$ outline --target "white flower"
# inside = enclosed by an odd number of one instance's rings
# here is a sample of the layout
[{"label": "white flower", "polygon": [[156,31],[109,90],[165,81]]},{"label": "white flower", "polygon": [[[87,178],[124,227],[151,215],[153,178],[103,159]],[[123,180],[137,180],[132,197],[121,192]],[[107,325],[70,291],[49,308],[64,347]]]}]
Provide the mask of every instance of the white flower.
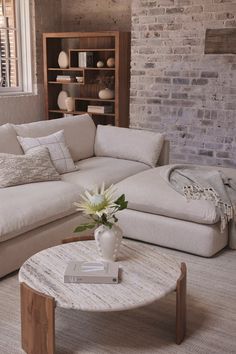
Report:
[{"label": "white flower", "polygon": [[115,203],[116,198],[114,196],[115,190],[113,185],[112,184],[109,188],[105,189],[105,184],[103,183],[100,189],[96,186],[92,194],[88,191],[85,191],[85,194],[80,197],[84,200],[79,203],[74,203],[77,208],[76,210],[81,211],[87,215],[95,215],[99,217],[100,217],[104,214],[108,216],[112,213],[117,206]]}]

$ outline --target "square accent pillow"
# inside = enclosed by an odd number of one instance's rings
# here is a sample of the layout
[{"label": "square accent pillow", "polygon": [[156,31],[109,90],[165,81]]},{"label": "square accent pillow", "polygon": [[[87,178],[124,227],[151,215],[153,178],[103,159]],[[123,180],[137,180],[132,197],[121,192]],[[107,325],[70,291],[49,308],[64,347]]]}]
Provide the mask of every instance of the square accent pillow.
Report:
[{"label": "square accent pillow", "polygon": [[60,180],[61,178],[52,163],[48,149],[45,147],[38,147],[31,150],[29,154],[25,155],[17,155],[4,153],[0,153],[0,188],[8,187],[13,186],[30,183],[56,180]]},{"label": "square accent pillow", "polygon": [[17,136],[18,140],[20,143],[25,153],[29,152],[32,149],[39,146],[44,146],[48,148],[51,158],[53,164],[58,172],[61,174],[77,170],[77,169],[73,161],[69,150],[65,143],[64,130],[61,130],[57,132],[47,136],[34,138]]}]

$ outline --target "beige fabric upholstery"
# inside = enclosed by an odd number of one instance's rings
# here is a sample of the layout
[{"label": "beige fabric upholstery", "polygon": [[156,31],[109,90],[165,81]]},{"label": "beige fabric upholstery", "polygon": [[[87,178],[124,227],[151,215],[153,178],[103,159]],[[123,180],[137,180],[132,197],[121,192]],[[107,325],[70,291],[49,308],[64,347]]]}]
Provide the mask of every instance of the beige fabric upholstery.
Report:
[{"label": "beige fabric upholstery", "polygon": [[185,198],[171,187],[159,174],[159,172],[162,168],[161,166],[127,178],[116,185],[118,189],[118,193],[125,193],[127,201],[129,201],[128,208],[149,213],[167,216],[167,217],[207,224],[215,224],[219,219],[219,215],[217,215],[215,208],[210,201],[204,200],[192,200],[187,202]]},{"label": "beige fabric upholstery", "polygon": [[17,154],[15,155],[21,154],[22,156],[23,152],[23,151],[17,139],[17,136],[15,131],[13,127],[9,124],[5,124],[1,126],[0,127],[0,153],[4,153]]},{"label": "beige fabric upholstery", "polygon": [[81,214],[76,213],[72,215],[68,216],[44,225],[33,230],[25,233],[19,236],[0,243],[0,278],[9,273],[18,269],[29,257],[38,252],[49,247],[51,247],[61,243],[61,241],[67,237],[71,237],[76,235],[72,232],[78,224],[84,222],[84,219],[82,219]]},{"label": "beige fabric upholstery", "polygon": [[169,158],[170,142],[168,140],[164,140],[164,141],[160,154],[157,164],[157,166],[161,166],[169,164]]},{"label": "beige fabric upholstery", "polygon": [[95,157],[79,161],[76,165],[79,169],[77,172],[69,173],[60,176],[66,182],[72,183],[78,185],[80,188],[91,189],[96,185],[101,185],[104,181],[106,184],[106,186],[116,183],[127,177],[142,171],[149,169],[149,167],[145,164],[133,161],[118,159],[106,157]]},{"label": "beige fabric upholstery", "polygon": [[65,173],[75,171],[76,169],[74,162],[72,158],[69,150],[65,143],[64,130],[61,130],[57,132],[43,137],[32,138],[28,137],[24,137],[16,136],[21,145],[25,153],[33,151],[36,147],[43,146],[48,148],[51,158],[53,164],[58,172],[59,173]]},{"label": "beige fabric upholstery", "polygon": [[219,224],[211,225],[205,225],[176,219],[163,216],[146,213],[127,209],[118,214],[119,224],[123,231],[125,236],[131,238],[148,242],[162,246],[172,248],[206,257],[211,257],[227,245],[227,229],[222,235]]},{"label": "beige fabric upholstery", "polygon": [[102,156],[138,161],[144,163],[152,167],[156,166],[162,147],[164,140],[164,135],[158,133],[142,130],[138,130],[126,128],[122,128],[110,126],[106,126],[98,125],[96,134],[95,143],[95,156]]},{"label": "beige fabric upholstery", "polygon": [[79,186],[76,186],[59,181],[52,182],[45,182],[35,183],[2,189],[0,191],[0,242],[11,238],[50,222],[71,214],[75,212],[73,202],[77,200],[82,190]]},{"label": "beige fabric upholstery", "polygon": [[94,155],[94,143],[96,128],[91,117],[87,114],[83,114],[85,115],[74,116],[50,120],[48,121],[42,121],[18,125],[13,125],[18,135],[24,137],[42,137],[56,132],[60,130],[64,130],[65,134],[65,139],[71,154],[74,161],[76,161],[90,157]]},{"label": "beige fabric upholstery", "polygon": [[45,147],[39,147],[31,150],[31,152],[27,155],[19,155],[0,153],[0,188],[9,187],[24,184],[30,183],[47,181],[60,180],[60,176],[53,165],[50,156],[48,149]]}]

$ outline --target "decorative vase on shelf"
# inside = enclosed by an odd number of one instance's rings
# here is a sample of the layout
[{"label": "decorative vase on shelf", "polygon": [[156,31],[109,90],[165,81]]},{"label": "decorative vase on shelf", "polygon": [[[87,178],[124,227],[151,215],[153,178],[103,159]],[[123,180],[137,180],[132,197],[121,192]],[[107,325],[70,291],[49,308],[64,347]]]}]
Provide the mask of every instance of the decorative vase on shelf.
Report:
[{"label": "decorative vase on shelf", "polygon": [[100,90],[98,94],[99,98],[102,99],[106,100],[113,99],[114,97],[114,90],[108,89],[110,88],[106,88],[101,90]]},{"label": "decorative vase on shelf", "polygon": [[115,67],[115,59],[112,57],[111,57],[107,59],[107,67],[111,68]]},{"label": "decorative vase on shelf", "polygon": [[60,110],[65,110],[67,109],[66,104],[66,99],[68,98],[68,94],[67,91],[62,90],[61,92],[60,90],[60,92],[57,99],[57,103]]},{"label": "decorative vase on shelf", "polygon": [[75,111],[75,99],[72,97],[67,97],[65,100],[65,105],[68,112],[72,112]]},{"label": "decorative vase on shelf", "polygon": [[112,224],[114,225],[110,228],[104,225],[100,225],[94,232],[95,239],[98,249],[99,254],[102,258],[103,259],[107,261],[116,261],[119,251],[120,248],[123,235],[122,231],[118,225]]},{"label": "decorative vase on shelf", "polygon": [[100,68],[104,67],[104,62],[102,61],[98,61],[96,65],[97,65],[98,68]]},{"label": "decorative vase on shelf", "polygon": [[69,64],[69,60],[68,55],[65,51],[61,51],[59,54],[58,59],[58,64],[60,68],[68,68]]}]

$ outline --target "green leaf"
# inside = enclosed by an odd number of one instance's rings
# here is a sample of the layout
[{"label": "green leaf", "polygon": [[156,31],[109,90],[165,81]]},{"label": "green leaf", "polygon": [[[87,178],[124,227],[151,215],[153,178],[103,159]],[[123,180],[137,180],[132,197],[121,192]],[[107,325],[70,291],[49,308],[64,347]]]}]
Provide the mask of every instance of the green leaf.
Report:
[{"label": "green leaf", "polygon": [[113,225],[113,223],[107,221],[104,225],[105,225],[111,229]]},{"label": "green leaf", "polygon": [[114,214],[113,216],[114,222],[117,222],[118,220],[118,219]]},{"label": "green leaf", "polygon": [[126,209],[128,205],[128,201],[125,201],[120,205],[119,210],[119,211],[122,210]]},{"label": "green leaf", "polygon": [[128,205],[128,201],[125,200],[125,195],[123,194],[115,201],[115,205],[116,203],[119,207],[118,210],[122,210],[126,209]]},{"label": "green leaf", "polygon": [[115,204],[120,205],[124,202],[125,202],[125,196],[123,193],[115,202]]},{"label": "green leaf", "polygon": [[74,233],[78,233],[84,231],[88,229],[90,229],[94,228],[96,224],[95,223],[91,223],[89,224],[82,224],[75,228]]},{"label": "green leaf", "polygon": [[102,214],[101,220],[102,224],[106,224],[107,222],[107,218],[106,214]]}]

